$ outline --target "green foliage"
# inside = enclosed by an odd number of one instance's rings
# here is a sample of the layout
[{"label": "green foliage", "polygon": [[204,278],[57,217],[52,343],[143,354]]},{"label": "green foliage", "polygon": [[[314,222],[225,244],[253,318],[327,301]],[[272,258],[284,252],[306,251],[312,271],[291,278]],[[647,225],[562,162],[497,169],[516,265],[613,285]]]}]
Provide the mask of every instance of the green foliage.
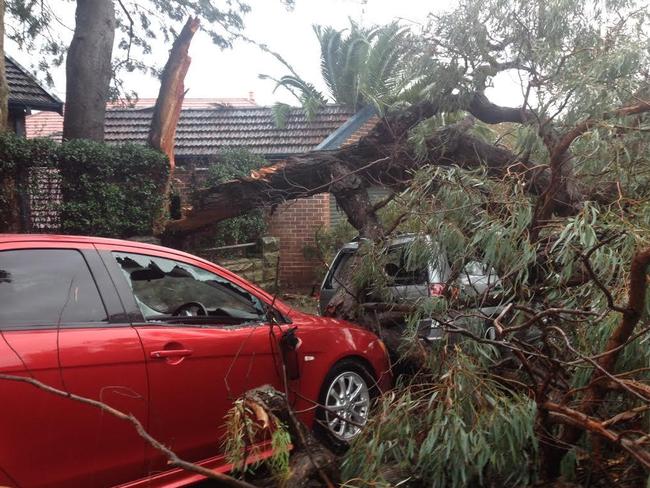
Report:
[{"label": "green foliage", "polygon": [[291,106],[283,103],[276,103],[272,108],[275,126],[281,129],[286,127],[287,120],[291,110]]},{"label": "green foliage", "polygon": [[14,184],[4,185],[0,197],[4,213],[0,215],[0,225],[7,227],[10,216],[6,214],[9,205],[7,192],[12,186],[24,195],[29,194],[30,168],[53,168],[59,170],[62,178],[61,187],[63,202],[61,206],[61,232],[74,234],[125,237],[136,235],[150,235],[157,220],[163,217],[164,191],[169,169],[167,158],[160,153],[145,147],[131,144],[114,146],[88,141],[78,140],[58,144],[48,139],[27,139],[4,133],[0,138],[0,180]]},{"label": "green foliage", "polygon": [[[650,13],[647,2],[626,0],[581,0],[550,2],[540,2],[496,0],[462,0],[458,7],[439,15],[433,15],[425,35],[436,40],[438,59],[444,59],[443,69],[455,72],[455,78],[447,80],[448,89],[455,88],[460,95],[488,88],[500,71],[516,70],[522,81],[522,94],[530,88],[529,99],[531,107],[542,119],[561,110],[565,123],[573,123],[588,114],[597,114],[628,101],[643,83],[643,67],[648,65],[649,48],[647,24]],[[427,95],[444,103],[444,87],[437,85]]]},{"label": "green foliage", "polygon": [[444,372],[439,379],[422,377],[381,398],[371,425],[354,442],[343,463],[343,475],[347,486],[389,486],[386,475],[390,475],[390,486],[426,486],[445,487],[488,486],[496,483],[500,486],[521,486],[534,482],[537,445],[533,429],[535,410],[534,401],[505,389],[483,372],[472,357],[457,349],[439,369]]},{"label": "green foliage", "polygon": [[[251,172],[267,164],[263,157],[253,154],[246,150],[239,149],[221,152],[209,165],[207,184],[214,185],[237,178],[250,176]],[[262,210],[254,210],[244,215],[219,222],[215,227],[213,245],[220,246],[254,241],[263,235],[266,229],[266,216]]]},{"label": "green foliage", "polygon": [[[278,483],[282,484],[290,475],[289,466],[289,460],[291,444],[291,438],[285,425],[272,413],[266,412],[269,416],[265,424],[261,419],[254,419],[255,415],[253,411],[247,407],[245,400],[239,399],[234,402],[233,406],[227,413],[225,419],[226,432],[222,440],[222,446],[227,462],[234,466],[234,470],[240,472],[253,471],[263,464],[267,466]],[[271,431],[271,446],[273,450],[273,455],[263,461],[247,465],[245,463],[260,452],[260,444],[252,441],[268,435]]]},{"label": "green foliage", "polygon": [[413,81],[408,71],[410,56],[415,53],[413,38],[409,30],[396,22],[381,26],[363,27],[350,19],[350,28],[338,30],[331,27],[313,26],[321,49],[321,73],[328,89],[327,96],[317,90],[314,85],[304,80],[289,66],[282,60],[292,73],[277,79],[261,74],[261,78],[270,79],[276,82],[276,91],[280,86],[289,91],[303,107],[308,117],[312,116],[330,99],[353,110],[357,110],[372,103],[380,110],[394,102]]},{"label": "green foliage", "polygon": [[260,449],[249,441],[254,438],[260,426],[248,417],[252,413],[247,410],[243,399],[239,399],[234,402],[233,406],[227,413],[225,419],[225,425],[226,429],[225,434],[222,440],[222,447],[224,451],[227,462],[233,465],[235,471],[242,471],[246,468],[245,463],[247,457],[257,454]]},{"label": "green foliage", "polygon": [[273,432],[271,441],[273,454],[267,461],[273,475],[280,484],[290,477],[289,462],[291,443],[291,438],[285,426],[280,423],[279,427]]},{"label": "green foliage", "polygon": [[307,260],[317,260],[321,265],[317,270],[317,279],[322,279],[327,271],[327,267],[332,261],[336,254],[343,245],[351,241],[359,233],[345,220],[341,220],[329,228],[320,227],[315,231],[314,241],[314,245],[308,245],[303,248],[303,254]]},{"label": "green foliage", "polygon": [[37,167],[53,167],[56,163],[56,145],[53,141],[46,139],[35,139],[29,140],[15,136],[13,133],[1,133],[0,138],[0,228],[7,229],[13,219],[11,212],[14,201],[14,192],[18,192],[23,194],[27,192],[29,185],[30,168]]},{"label": "green foliage", "polygon": [[169,165],[165,156],[154,150],[134,144],[111,146],[84,140],[73,140],[60,145],[57,156],[62,178],[62,192],[64,202],[62,206],[62,229],[63,233],[126,237],[136,235],[150,235],[156,222],[163,217],[161,213],[164,206],[165,194],[164,187],[168,177]]}]

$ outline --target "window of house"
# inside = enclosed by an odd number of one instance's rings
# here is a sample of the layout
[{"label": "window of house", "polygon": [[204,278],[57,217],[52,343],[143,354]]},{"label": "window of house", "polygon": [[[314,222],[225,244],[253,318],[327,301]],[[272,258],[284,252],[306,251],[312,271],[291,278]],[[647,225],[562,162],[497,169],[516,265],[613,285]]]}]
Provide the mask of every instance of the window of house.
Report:
[{"label": "window of house", "polygon": [[258,322],[266,317],[265,310],[261,300],[230,281],[216,274],[195,266],[173,260],[138,254],[115,252],[114,256],[131,286],[137,303],[144,317],[148,321],[203,323],[236,324],[251,322]]},{"label": "window of house", "polygon": [[107,313],[94,280],[85,260],[80,252],[72,249],[27,249],[19,250],[0,251],[0,326],[50,326],[104,322],[108,322]]}]

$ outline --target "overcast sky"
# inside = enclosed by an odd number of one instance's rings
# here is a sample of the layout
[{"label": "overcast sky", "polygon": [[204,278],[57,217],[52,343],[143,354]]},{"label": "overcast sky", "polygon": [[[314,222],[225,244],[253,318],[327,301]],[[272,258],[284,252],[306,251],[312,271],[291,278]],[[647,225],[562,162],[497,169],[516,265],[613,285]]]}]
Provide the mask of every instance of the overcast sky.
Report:
[{"label": "overcast sky", "polygon": [[[387,23],[395,19],[403,19],[404,23],[425,24],[429,12],[452,8],[455,0],[426,1],[422,0],[307,0],[295,0],[295,8],[289,12],[279,0],[249,0],[252,10],[245,18],[245,36],[266,44],[285,58],[303,78],[324,89],[319,71],[319,45],[312,29],[313,24],[329,25],[339,28],[349,26],[348,17],[366,25]],[[258,74],[263,73],[279,77],[287,73],[285,68],[271,56],[258,48],[240,41],[228,50],[221,50],[212,43],[207,34],[198,31],[189,50],[192,60],[185,84],[188,91],[187,97],[248,97],[250,91],[260,105],[271,105],[277,101],[295,104],[295,100],[282,89],[273,94],[274,82],[259,79]],[[513,88],[514,81],[503,75],[489,95],[494,102],[514,106],[520,98]],[[127,77],[126,87],[137,91],[140,97],[156,97],[160,84],[157,79],[140,74]],[[65,99],[65,70],[63,66],[54,72],[55,86],[53,90],[61,99]],[[6,51],[24,65],[29,65],[33,60],[28,53],[18,53],[16,47],[9,44]],[[62,18],[72,22],[75,4],[71,2],[62,2],[58,11]],[[155,53],[159,58],[156,63],[162,66],[166,60],[167,50],[161,42]],[[71,35],[62,28],[61,36],[65,37]]]}]

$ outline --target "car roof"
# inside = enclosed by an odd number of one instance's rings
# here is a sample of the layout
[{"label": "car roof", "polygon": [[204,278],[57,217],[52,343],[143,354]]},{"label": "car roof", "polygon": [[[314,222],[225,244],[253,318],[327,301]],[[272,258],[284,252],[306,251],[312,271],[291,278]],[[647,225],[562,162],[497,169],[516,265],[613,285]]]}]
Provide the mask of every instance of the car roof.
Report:
[{"label": "car roof", "polygon": [[134,240],[129,240],[92,236],[65,235],[49,234],[0,234],[0,243],[40,242],[44,242],[57,243],[55,242],[94,244],[105,245],[127,246],[147,250],[152,250],[172,253],[194,259],[198,259],[207,263],[208,261],[196,256],[175,249]]},{"label": "car roof", "polygon": [[[430,237],[422,234],[410,233],[406,233],[393,238],[389,242],[388,247],[393,246],[406,244],[412,242],[419,236],[429,239]],[[352,241],[347,243],[342,246],[341,250],[345,251],[356,250],[359,248],[359,244],[363,239]]]}]

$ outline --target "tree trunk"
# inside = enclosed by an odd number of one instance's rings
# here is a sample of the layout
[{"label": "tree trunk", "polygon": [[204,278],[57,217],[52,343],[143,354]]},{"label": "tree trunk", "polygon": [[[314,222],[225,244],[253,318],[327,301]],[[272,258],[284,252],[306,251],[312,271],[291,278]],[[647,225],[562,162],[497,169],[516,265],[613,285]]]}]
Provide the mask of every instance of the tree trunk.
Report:
[{"label": "tree trunk", "polygon": [[[427,159],[419,158],[406,140],[409,124],[395,116],[382,121],[373,132],[355,144],[333,151],[319,151],[293,156],[282,162],[265,168],[248,178],[242,178],[197,192],[192,210],[182,219],[168,223],[167,230],[171,232],[189,232],[219,221],[237,216],[255,208],[271,207],[289,200],[304,198],[320,193],[333,192],[345,211],[344,194],[355,195],[349,191],[370,181],[397,189],[403,188],[417,169],[428,164],[444,166],[455,165],[465,168],[487,167],[488,174],[495,176],[518,172],[530,183],[527,188],[531,194],[538,195],[546,189],[551,178],[550,171],[519,160],[516,155],[506,149],[489,144],[468,133],[464,125],[447,127],[433,133],[426,142],[429,152]],[[559,191],[554,199],[565,207],[582,202],[582,196],[577,191],[569,195]],[[356,227],[372,223],[350,207],[354,214],[350,221]],[[346,178],[344,169],[356,180],[340,186]],[[403,132],[397,136],[389,128],[401,126]]]},{"label": "tree trunk", "polygon": [[5,30],[4,26],[5,6],[5,0],[0,0],[0,132],[7,130],[8,118],[8,87],[6,79],[4,51],[4,42]]},{"label": "tree trunk", "polygon": [[114,6],[112,0],[77,0],[75,30],[66,59],[66,97],[63,132],[63,139],[89,139],[103,142],[106,105],[109,95],[109,86],[112,73],[111,62],[116,23]]},{"label": "tree trunk", "polygon": [[148,142],[150,146],[168,155],[170,166],[170,179],[175,166],[174,159],[174,145],[175,135],[185,93],[184,86],[184,79],[191,62],[188,52],[191,41],[200,24],[199,19],[190,17],[174,42],[167,62],[162,73],[160,90],[154,109],[148,138]]},{"label": "tree trunk", "polygon": [[[175,135],[185,93],[184,86],[184,80],[191,62],[188,52],[193,37],[200,25],[199,19],[190,17],[174,42],[161,77],[161,85],[154,109],[148,138],[148,142],[150,146],[166,154],[169,161],[170,169],[167,181],[165,185],[165,195],[169,196],[175,165],[174,154]],[[153,235],[160,235],[164,230],[166,222],[163,217],[154,224]],[[169,197],[164,200],[163,216],[168,215],[169,205]]]},{"label": "tree trunk", "polygon": [[7,85],[7,77],[5,71],[5,4],[4,0],[0,0],[0,132],[7,130],[7,124],[9,120],[9,88]]}]

